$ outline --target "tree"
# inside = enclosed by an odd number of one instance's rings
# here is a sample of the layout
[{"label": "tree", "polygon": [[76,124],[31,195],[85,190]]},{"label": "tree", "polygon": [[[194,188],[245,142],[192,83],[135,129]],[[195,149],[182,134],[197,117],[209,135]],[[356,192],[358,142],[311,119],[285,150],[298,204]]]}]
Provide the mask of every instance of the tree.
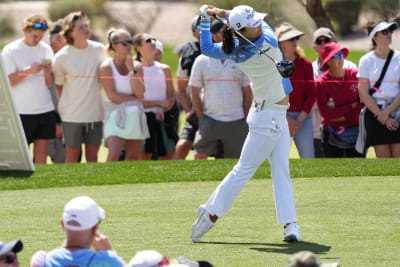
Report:
[{"label": "tree", "polygon": [[327,14],[322,4],[322,0],[296,0],[303,6],[304,6],[307,12],[313,20],[315,23],[317,27],[326,27],[334,31],[334,28],[331,22],[330,18]]}]

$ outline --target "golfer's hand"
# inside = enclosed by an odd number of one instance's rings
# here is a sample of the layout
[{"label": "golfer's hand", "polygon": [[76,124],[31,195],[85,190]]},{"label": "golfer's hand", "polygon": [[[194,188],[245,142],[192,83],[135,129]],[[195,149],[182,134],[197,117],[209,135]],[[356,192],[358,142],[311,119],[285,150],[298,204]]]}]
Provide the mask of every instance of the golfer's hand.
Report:
[{"label": "golfer's hand", "polygon": [[99,251],[112,250],[112,246],[107,236],[104,235],[100,233],[96,233],[95,237],[93,241],[92,246],[96,251]]},{"label": "golfer's hand", "polygon": [[200,13],[203,18],[208,18],[211,16],[217,16],[223,18],[227,17],[226,16],[226,10],[219,8],[216,7],[212,5],[203,5],[200,9]]}]

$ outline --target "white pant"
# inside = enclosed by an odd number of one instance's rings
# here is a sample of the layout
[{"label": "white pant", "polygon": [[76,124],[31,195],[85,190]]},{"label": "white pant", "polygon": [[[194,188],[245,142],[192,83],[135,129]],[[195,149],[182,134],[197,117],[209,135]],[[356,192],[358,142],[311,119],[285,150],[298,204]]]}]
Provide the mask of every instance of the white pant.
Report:
[{"label": "white pant", "polygon": [[297,221],[292,187],[289,170],[290,137],[286,117],[286,106],[276,105],[272,107],[265,107],[261,111],[257,111],[254,107],[251,108],[247,120],[249,127],[249,132],[242,149],[239,161],[219,185],[210,197],[205,205],[205,209],[209,214],[219,216],[217,217],[222,218],[246,183],[250,180],[260,165],[268,158],[271,168],[271,172],[277,217],[278,224],[284,224]]}]

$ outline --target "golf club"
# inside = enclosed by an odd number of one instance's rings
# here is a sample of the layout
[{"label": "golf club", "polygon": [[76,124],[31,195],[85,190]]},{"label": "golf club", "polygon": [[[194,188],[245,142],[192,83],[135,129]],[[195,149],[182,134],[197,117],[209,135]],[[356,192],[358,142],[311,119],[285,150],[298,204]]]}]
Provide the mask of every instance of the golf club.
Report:
[{"label": "golf club", "polygon": [[275,65],[278,71],[282,77],[286,78],[290,76],[294,71],[295,67],[292,61],[288,60],[284,60],[278,61],[273,58],[267,54],[265,53],[270,49],[264,50],[263,50],[257,46],[247,38],[237,31],[231,28],[229,24],[227,22],[215,15],[213,17],[234,31],[235,34],[246,41],[246,42],[254,47],[259,53],[260,54],[262,54],[272,61]]}]

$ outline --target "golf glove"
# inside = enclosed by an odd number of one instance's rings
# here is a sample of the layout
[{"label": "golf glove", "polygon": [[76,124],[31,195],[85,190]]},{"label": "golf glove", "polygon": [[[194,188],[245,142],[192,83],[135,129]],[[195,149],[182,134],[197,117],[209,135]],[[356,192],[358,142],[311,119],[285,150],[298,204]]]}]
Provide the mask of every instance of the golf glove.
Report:
[{"label": "golf glove", "polygon": [[207,13],[208,9],[208,5],[202,5],[200,8],[200,14],[202,19],[210,19],[210,15]]}]

